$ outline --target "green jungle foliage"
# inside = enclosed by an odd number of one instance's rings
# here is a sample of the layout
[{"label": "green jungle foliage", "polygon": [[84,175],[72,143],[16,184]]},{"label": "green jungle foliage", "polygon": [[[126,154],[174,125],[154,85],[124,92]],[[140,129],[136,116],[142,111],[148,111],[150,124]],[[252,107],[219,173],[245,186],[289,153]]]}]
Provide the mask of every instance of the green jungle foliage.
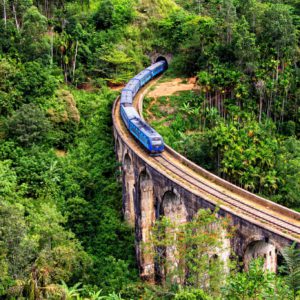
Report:
[{"label": "green jungle foliage", "polygon": [[299,151],[300,123],[299,114],[300,110],[299,35],[300,18],[298,1],[291,3],[225,0],[204,2],[198,1],[176,1],[186,9],[179,12],[170,13],[167,18],[154,22],[154,29],[163,33],[155,41],[155,45],[176,53],[169,72],[173,74],[196,76],[199,89],[153,100],[146,99],[146,113],[153,125],[163,136],[166,142],[195,162],[222,177],[252,192],[257,193],[296,210],[300,210],[300,160]]},{"label": "green jungle foliage", "polygon": [[[155,113],[162,120],[153,122],[169,143],[197,162],[245,188],[269,196],[274,200],[294,208],[299,208],[299,170],[300,162],[299,127],[299,43],[300,9],[298,0],[274,1],[223,0],[217,1],[130,0],[66,1],[0,0],[0,41],[0,299],[208,299],[297,299],[299,291],[299,253],[291,248],[283,254],[287,262],[281,276],[262,272],[261,262],[253,262],[248,273],[240,272],[238,266],[221,285],[216,279],[217,264],[207,264],[205,249],[201,248],[201,222],[207,224],[215,219],[206,212],[181,231],[190,250],[185,258],[191,270],[188,284],[179,284],[170,280],[164,285],[147,285],[139,281],[134,251],[134,232],[122,221],[121,206],[121,187],[117,180],[120,176],[113,149],[111,107],[117,93],[109,88],[124,83],[150,62],[148,54],[155,51],[170,52],[175,56],[169,74],[197,75],[201,91],[159,100]],[[176,111],[165,120],[161,110],[169,100]],[[206,272],[211,273],[210,289],[200,282]],[[212,248],[219,244],[213,236],[206,236]],[[201,259],[195,256],[195,244],[203,255]],[[162,220],[168,232],[171,220]],[[199,232],[199,236],[194,236],[195,227]],[[171,122],[169,127],[163,127],[165,122]]]},{"label": "green jungle foliage", "polygon": [[[270,117],[259,123],[252,111],[248,112],[230,104],[224,103],[227,114],[225,118],[221,116],[217,108],[213,107],[209,108],[205,106],[205,99],[199,90],[195,91],[181,92],[177,95],[157,98],[154,104],[152,98],[145,98],[145,116],[150,120],[152,125],[161,133],[167,143],[187,157],[198,164],[224,178],[248,190],[262,195],[293,209],[299,209],[300,182],[299,178],[300,164],[299,140],[295,134],[295,127],[292,134],[283,134]],[[172,114],[168,113],[171,109]]]}]

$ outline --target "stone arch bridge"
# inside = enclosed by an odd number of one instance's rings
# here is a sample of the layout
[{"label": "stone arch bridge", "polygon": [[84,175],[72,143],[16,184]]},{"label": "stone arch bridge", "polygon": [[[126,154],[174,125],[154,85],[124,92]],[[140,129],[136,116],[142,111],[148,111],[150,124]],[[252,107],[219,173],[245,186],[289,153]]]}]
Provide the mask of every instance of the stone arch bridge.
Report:
[{"label": "stone arch bridge", "polygon": [[[114,103],[112,114],[113,120],[116,156],[120,164],[123,186],[123,208],[125,220],[135,228],[136,252],[141,277],[151,279],[154,275],[154,263],[149,254],[143,252],[141,245],[149,240],[150,230],[156,220],[162,215],[170,217],[179,216],[178,223],[188,222],[199,209],[203,208],[212,210],[218,205],[220,209],[218,213],[220,217],[227,217],[235,228],[235,235],[228,240],[224,239],[224,249],[217,253],[225,259],[233,252],[243,261],[246,268],[251,258],[264,257],[265,268],[276,272],[278,256],[283,247],[300,242],[300,214],[255,195],[229,183],[199,167],[167,146],[161,156],[153,157],[149,156],[130,134],[121,120],[119,108],[119,98]],[[142,116],[142,101],[145,94],[154,82],[151,82],[139,92],[135,99],[134,105]]]}]

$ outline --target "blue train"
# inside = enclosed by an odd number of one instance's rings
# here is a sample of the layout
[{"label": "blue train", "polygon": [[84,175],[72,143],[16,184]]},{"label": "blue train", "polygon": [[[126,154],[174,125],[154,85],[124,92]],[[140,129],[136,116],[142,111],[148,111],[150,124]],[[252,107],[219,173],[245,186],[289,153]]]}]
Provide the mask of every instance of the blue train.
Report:
[{"label": "blue train", "polygon": [[166,70],[168,66],[166,60],[161,60],[142,71],[128,82],[124,89],[121,91],[120,110],[121,116],[127,128],[136,139],[152,154],[156,154],[161,153],[164,149],[164,143],[163,139],[157,132],[141,119],[139,115],[133,106],[133,100],[135,96],[142,86],[143,86],[156,76],[162,73]]}]

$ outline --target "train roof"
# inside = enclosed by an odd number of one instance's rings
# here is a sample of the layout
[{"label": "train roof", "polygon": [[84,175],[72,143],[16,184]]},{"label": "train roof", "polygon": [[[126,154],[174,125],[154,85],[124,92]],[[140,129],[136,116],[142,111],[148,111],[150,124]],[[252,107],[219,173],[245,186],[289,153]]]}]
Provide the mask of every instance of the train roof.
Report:
[{"label": "train roof", "polygon": [[141,118],[140,117],[135,108],[131,106],[123,106],[123,108],[126,114],[129,119],[137,118]]},{"label": "train roof", "polygon": [[153,64],[146,69],[147,70],[153,71],[153,70],[161,65],[165,64],[165,61],[161,61],[157,62]]},{"label": "train roof", "polygon": [[144,78],[144,76],[150,73],[150,72],[151,71],[146,69],[142,71],[133,78],[139,80],[143,78]]},{"label": "train roof", "polygon": [[134,78],[130,80],[122,91],[130,91],[134,88],[139,84],[139,80]]},{"label": "train roof", "polygon": [[155,130],[146,123],[141,120],[139,116],[139,118],[135,118],[130,121],[136,125],[143,133],[150,137],[161,137]]},{"label": "train roof", "polygon": [[126,103],[132,103],[133,99],[132,95],[132,91],[126,90],[122,90],[121,95],[121,104]]},{"label": "train roof", "polygon": [[131,91],[125,90],[123,89],[121,93],[121,95],[127,96],[131,96],[132,98],[132,94]]}]

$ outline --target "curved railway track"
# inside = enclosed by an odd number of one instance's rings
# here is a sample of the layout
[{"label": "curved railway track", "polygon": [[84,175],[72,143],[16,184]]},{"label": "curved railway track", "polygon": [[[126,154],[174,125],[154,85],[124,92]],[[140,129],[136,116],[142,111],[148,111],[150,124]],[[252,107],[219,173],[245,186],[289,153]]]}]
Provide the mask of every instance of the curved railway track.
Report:
[{"label": "curved railway track", "polygon": [[[124,126],[120,117],[118,100],[116,100],[113,110],[113,117],[115,128],[125,144],[142,159],[149,165],[184,188],[214,204],[219,206],[226,211],[239,216],[257,225],[262,227],[300,243],[300,214],[250,193],[231,184],[197,166],[167,146],[161,155],[154,157],[149,156],[130,134]],[[142,108],[143,98],[149,89],[158,80],[153,80],[137,94],[134,104],[142,117]]]}]

